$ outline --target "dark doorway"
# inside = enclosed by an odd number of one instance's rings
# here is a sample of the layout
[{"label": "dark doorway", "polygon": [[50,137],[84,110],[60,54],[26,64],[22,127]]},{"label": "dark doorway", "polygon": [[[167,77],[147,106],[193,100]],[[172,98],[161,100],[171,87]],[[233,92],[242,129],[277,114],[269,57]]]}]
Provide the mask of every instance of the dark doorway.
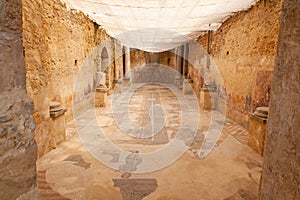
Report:
[{"label": "dark doorway", "polygon": [[123,75],[127,74],[126,73],[126,57],[125,52],[126,54],[125,49],[125,47],[123,46],[122,50],[123,64]]}]

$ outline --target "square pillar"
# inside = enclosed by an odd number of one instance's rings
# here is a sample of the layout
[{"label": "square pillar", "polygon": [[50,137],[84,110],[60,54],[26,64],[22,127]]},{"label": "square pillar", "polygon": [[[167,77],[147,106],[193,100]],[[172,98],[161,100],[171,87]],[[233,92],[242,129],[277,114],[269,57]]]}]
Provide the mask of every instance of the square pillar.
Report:
[{"label": "square pillar", "polygon": [[263,156],[264,145],[265,141],[265,135],[267,122],[268,112],[268,107],[258,107],[255,112],[250,114],[249,116],[250,120],[249,127],[249,131],[248,146],[258,153],[261,156]]},{"label": "square pillar", "polygon": [[193,93],[192,82],[194,82],[190,79],[185,79],[183,82],[183,94],[192,94]]},{"label": "square pillar", "polygon": [[200,95],[200,108],[206,110],[215,110],[217,106],[217,94],[216,87],[214,86],[206,86],[203,88],[201,88]]},{"label": "square pillar", "polygon": [[50,102],[50,115],[51,119],[50,124],[50,135],[54,141],[54,146],[55,146],[66,140],[66,132],[65,121],[65,117],[64,113],[68,110],[65,108],[60,106],[62,105],[58,102]]},{"label": "square pillar", "polygon": [[108,90],[107,87],[103,86],[99,86],[101,87],[96,88],[95,95],[95,107],[105,107],[107,103],[107,94]]},{"label": "square pillar", "polygon": [[119,80],[115,82],[114,88],[114,92],[117,93],[122,93],[122,86],[123,82],[120,78]]}]

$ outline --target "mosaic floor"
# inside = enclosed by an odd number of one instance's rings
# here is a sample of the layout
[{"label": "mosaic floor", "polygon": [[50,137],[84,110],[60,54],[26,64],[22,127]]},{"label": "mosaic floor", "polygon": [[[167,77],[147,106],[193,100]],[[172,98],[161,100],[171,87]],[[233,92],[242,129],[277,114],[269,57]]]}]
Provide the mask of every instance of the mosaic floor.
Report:
[{"label": "mosaic floor", "polygon": [[[58,199],[91,200],[168,200],[257,199],[258,187],[260,176],[262,159],[246,145],[248,132],[243,128],[216,111],[197,110],[193,102],[193,94],[183,95],[181,91],[159,85],[139,85],[130,93],[125,93],[109,96],[108,107],[93,109],[81,115],[75,120],[67,125],[67,141],[38,160],[38,183],[42,200]],[[178,159],[175,151],[168,151],[167,157],[163,152],[152,159],[150,155],[163,149],[167,149],[173,144],[179,144],[178,149],[186,149]],[[123,150],[129,153],[124,156],[117,151],[106,148],[107,142],[100,141],[108,141]],[[215,135],[209,133],[213,126],[222,127],[222,132],[214,143]],[[173,163],[160,168],[161,163],[174,156]],[[140,173],[150,165],[155,171]],[[98,161],[97,152],[103,156],[104,162]],[[200,158],[202,153],[212,149],[206,157]]]}]

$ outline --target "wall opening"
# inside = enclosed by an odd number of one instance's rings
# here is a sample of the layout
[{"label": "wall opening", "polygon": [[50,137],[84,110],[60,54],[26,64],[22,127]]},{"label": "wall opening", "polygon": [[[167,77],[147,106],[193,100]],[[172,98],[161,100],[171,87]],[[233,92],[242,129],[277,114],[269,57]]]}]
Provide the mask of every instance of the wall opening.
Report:
[{"label": "wall opening", "polygon": [[122,47],[122,56],[123,60],[122,58],[123,64],[123,75],[127,74],[126,73],[126,61],[127,63],[125,52],[125,47]]},{"label": "wall opening", "polygon": [[101,70],[102,72],[107,71],[109,61],[108,52],[106,48],[105,47],[102,49],[101,56]]}]

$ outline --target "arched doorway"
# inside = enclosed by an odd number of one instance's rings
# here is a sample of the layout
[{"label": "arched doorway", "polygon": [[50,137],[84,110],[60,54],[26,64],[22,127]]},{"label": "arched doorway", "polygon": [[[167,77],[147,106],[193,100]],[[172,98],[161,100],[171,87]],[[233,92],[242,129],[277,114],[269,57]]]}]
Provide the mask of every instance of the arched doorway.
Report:
[{"label": "arched doorway", "polygon": [[110,89],[110,70],[111,72],[109,65],[109,59],[108,52],[106,47],[105,46],[102,50],[101,55],[101,72],[106,74],[105,75],[103,78],[104,79],[102,83],[101,81],[102,85],[104,83],[108,89],[109,87]]},{"label": "arched doorway", "polygon": [[102,50],[101,55],[101,71],[103,72],[107,70],[109,62],[109,58],[107,49],[105,46]]}]

